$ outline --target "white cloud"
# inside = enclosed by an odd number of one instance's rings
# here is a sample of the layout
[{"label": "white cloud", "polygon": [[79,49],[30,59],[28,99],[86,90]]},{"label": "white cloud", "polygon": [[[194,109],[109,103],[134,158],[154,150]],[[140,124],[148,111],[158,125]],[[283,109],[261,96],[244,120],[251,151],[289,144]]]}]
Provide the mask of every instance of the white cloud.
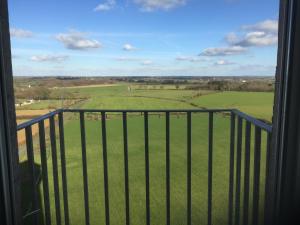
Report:
[{"label": "white cloud", "polygon": [[218,66],[230,65],[235,64],[235,63],[225,60],[219,60],[214,64]]},{"label": "white cloud", "polygon": [[224,47],[208,48],[203,51],[200,55],[203,56],[221,56],[238,55],[246,52],[247,49],[243,47],[239,46],[230,46],[228,47]]},{"label": "white cloud", "polygon": [[130,44],[126,43],[128,44],[124,44],[123,46],[123,50],[126,51],[131,51],[136,50],[136,48]]},{"label": "white cloud", "polygon": [[22,38],[29,38],[33,37],[33,32],[30,32],[32,31],[16,28],[12,28],[11,27],[10,32],[11,37]]},{"label": "white cloud", "polygon": [[225,41],[230,44],[234,44],[238,42],[239,40],[239,38],[236,33],[232,32],[228,34],[225,36]]},{"label": "white cloud", "polygon": [[118,57],[114,58],[115,60],[120,61],[140,61],[141,59],[136,57],[132,57],[120,56],[122,57]]},{"label": "white cloud", "polygon": [[71,31],[68,33],[61,33],[56,36],[56,39],[64,44],[64,45],[67,49],[76,50],[84,50],[100,48],[102,45],[97,40],[89,39],[86,36],[86,34],[76,31]]},{"label": "white cloud", "polygon": [[277,35],[278,27],[278,21],[276,20],[266,20],[261,22],[260,22],[253,25],[247,25],[242,27],[242,29],[247,31],[247,32],[240,35],[238,35],[235,33],[229,33],[225,38],[226,42],[232,45],[247,47],[256,46],[254,47],[276,45],[278,41],[278,33]]},{"label": "white cloud", "polygon": [[137,57],[132,57],[123,56],[114,58],[116,60],[122,62],[135,62],[140,64],[141,65],[146,66],[153,65],[153,61],[150,60],[145,58]]},{"label": "white cloud", "polygon": [[154,63],[150,60],[146,60],[142,62],[142,65],[146,65],[144,66],[148,65],[152,65]]},{"label": "white cloud", "polygon": [[182,6],[186,4],[187,0],[134,0],[135,3],[141,6],[141,8],[143,11],[147,11],[149,12],[157,10],[166,10],[164,11],[170,10],[177,7]]},{"label": "white cloud", "polygon": [[68,59],[69,57],[70,56],[62,55],[35,55],[30,58],[31,61],[40,62],[52,62],[59,63],[64,61]]},{"label": "white cloud", "polygon": [[198,56],[178,56],[175,58],[177,61],[181,61],[196,62],[204,62],[209,60],[206,58],[201,57],[201,58]]},{"label": "white cloud", "polygon": [[116,4],[115,0],[107,0],[106,2],[99,4],[94,8],[94,11],[108,11],[114,8]]},{"label": "white cloud", "polygon": [[191,56],[179,56],[175,58],[176,60],[181,61],[189,61],[190,57]]},{"label": "white cloud", "polygon": [[277,33],[278,31],[278,20],[266,20],[259,22],[253,25],[248,25],[242,26],[243,29],[253,31],[260,31],[268,33]]},{"label": "white cloud", "polygon": [[236,43],[237,45],[246,47],[251,46],[268,46],[277,44],[278,39],[277,35],[260,31],[253,31],[255,32],[250,32],[245,35],[241,40]]}]

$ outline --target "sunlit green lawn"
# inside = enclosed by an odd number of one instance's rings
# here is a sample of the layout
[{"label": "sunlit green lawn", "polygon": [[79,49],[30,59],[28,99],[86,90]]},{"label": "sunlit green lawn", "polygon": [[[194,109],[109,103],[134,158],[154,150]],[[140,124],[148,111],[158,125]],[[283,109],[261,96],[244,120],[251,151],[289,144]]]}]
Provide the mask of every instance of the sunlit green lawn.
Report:
[{"label": "sunlit green lawn", "polygon": [[166,90],[162,89],[152,90],[134,90],[128,91],[128,86],[122,85],[121,86],[84,88],[72,89],[73,92],[89,98],[84,104],[80,105],[80,107],[85,108],[110,109],[167,109],[180,108],[184,109],[199,108],[236,108],[255,117],[271,121],[272,115],[274,94],[271,92],[232,92],[228,91],[224,92],[218,92],[202,90],[201,91],[187,90]]},{"label": "sunlit green lawn", "polygon": [[[208,139],[207,129],[208,125],[207,114],[194,114],[192,118],[192,218],[193,224],[206,224],[207,220]],[[136,225],[145,224],[145,167],[143,118],[139,116],[128,118],[129,171],[130,197],[130,208],[131,224]],[[171,137],[170,141],[171,153],[171,224],[178,225],[186,225],[186,159],[186,144],[186,116],[171,116]],[[216,115],[214,120],[213,171],[213,224],[223,224],[227,222],[228,198],[229,162],[229,117],[221,115]],[[165,118],[154,115],[149,117],[150,168],[151,224],[164,224],[166,218],[165,189]],[[107,121],[108,161],[110,208],[111,225],[125,224],[124,166],[122,120],[115,118]],[[101,121],[86,120],[87,155],[88,165],[88,181],[91,224],[105,224],[102,148],[101,133]],[[84,203],[80,133],[80,126],[78,120],[73,120],[66,123],[65,130],[68,187],[69,207],[71,224],[84,224]],[[51,157],[48,162],[52,216],[52,220],[55,224],[55,211]],[[264,184],[265,165],[265,133],[262,144],[263,148],[262,153],[261,188]],[[251,177],[253,174],[253,154],[251,154]],[[263,187],[261,193],[261,206],[263,203]],[[253,184],[251,180],[250,191]],[[64,204],[61,199],[61,207]]]},{"label": "sunlit green lawn", "polygon": [[[271,120],[273,99],[273,93],[253,92],[222,92],[179,90],[136,90],[128,91],[128,85],[109,87],[73,88],[68,91],[87,100],[72,107],[77,108],[118,109],[181,109],[210,108],[236,108],[260,119]],[[207,220],[208,152],[208,114],[193,114],[192,121],[192,220],[193,224],[206,224]],[[219,113],[214,119],[213,146],[213,225],[219,225],[227,223],[229,173],[229,152],[230,124],[229,117]],[[170,141],[171,161],[171,225],[186,225],[186,179],[187,167],[186,162],[187,132],[185,115],[171,115],[171,137]],[[136,114],[128,118],[129,172],[130,196],[130,216],[132,225],[145,225],[145,166],[143,117]],[[155,225],[164,224],[166,219],[165,172],[165,119],[163,115],[150,115],[149,121],[150,167],[150,188],[151,224]],[[112,225],[125,224],[124,166],[123,143],[122,123],[121,116],[108,116],[107,125],[109,189],[110,205],[110,219]],[[65,126],[66,158],[70,220],[73,225],[85,224],[81,148],[79,119],[73,116],[66,116]],[[86,131],[89,198],[91,224],[105,224],[104,195],[101,126],[101,121],[86,118]],[[49,145],[47,145],[51,207],[52,223],[55,224],[55,211],[52,168],[52,162]],[[265,135],[263,131],[261,167],[261,198],[260,205],[263,205],[263,190],[265,170]],[[61,179],[60,156],[58,155],[59,166],[61,207],[63,216],[62,184]],[[251,173],[250,190],[252,190],[253,162],[253,135],[252,133],[251,160]],[[39,163],[38,137],[34,137],[36,162]],[[243,148],[242,166],[244,162],[244,150]],[[242,180],[242,195],[243,193],[243,178]],[[47,138],[49,143],[48,129]],[[59,139],[57,143],[59,148]]]}]

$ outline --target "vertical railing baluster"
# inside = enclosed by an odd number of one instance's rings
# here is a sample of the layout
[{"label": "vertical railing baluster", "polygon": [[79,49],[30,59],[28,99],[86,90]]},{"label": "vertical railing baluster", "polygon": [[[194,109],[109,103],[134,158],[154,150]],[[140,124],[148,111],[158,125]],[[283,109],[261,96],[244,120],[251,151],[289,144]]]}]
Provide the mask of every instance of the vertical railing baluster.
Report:
[{"label": "vertical railing baluster", "polygon": [[146,225],[150,225],[150,194],[149,175],[149,143],[148,124],[148,112],[144,112],[144,129],[145,147],[145,166],[146,188]]},{"label": "vertical railing baluster", "polygon": [[[252,225],[258,225],[263,218],[260,218],[260,183],[262,131],[267,131],[266,174],[266,181],[264,189],[265,193],[264,205],[265,221],[269,210],[267,203],[271,196],[268,192],[275,191],[270,186],[269,181],[272,171],[269,164],[272,158],[271,145],[271,128],[252,118],[234,110],[231,112],[230,125],[230,159],[229,164],[228,225],[238,224],[248,225],[250,220]],[[53,175],[54,194],[56,221],[56,225],[61,225],[62,221],[60,200],[58,167],[56,135],[56,114],[58,114],[59,137],[64,215],[64,224],[69,225],[69,213],[67,179],[65,146],[64,125],[64,118],[63,111],[58,111],[57,113],[49,114],[51,151]],[[47,159],[44,117],[42,120],[34,121],[38,123],[39,133],[39,139],[42,174],[45,221],[45,225],[51,225],[51,216]],[[40,206],[38,200],[37,172],[35,166],[34,157],[32,125],[25,126],[18,129],[25,129],[26,139],[26,145],[32,190],[32,194],[33,204],[32,209],[33,213],[28,216],[33,216],[35,225],[39,223],[38,208]],[[207,111],[208,115],[208,149],[207,224],[212,225],[213,170],[214,123],[214,111]],[[186,195],[187,225],[192,225],[192,117],[193,111],[183,111],[187,116],[187,163],[186,167],[187,171],[186,183],[187,191]],[[79,110],[80,120],[82,155],[85,219],[85,224],[90,225],[89,197],[86,141],[85,118],[85,111]],[[150,169],[149,146],[149,113],[153,111],[142,111],[144,118],[145,175],[146,219],[146,225],[150,225],[151,220],[150,193]],[[101,115],[104,185],[105,209],[106,225],[110,225],[109,194],[108,163],[107,152],[107,133],[106,126],[107,112],[101,111]],[[120,110],[123,117],[124,171],[125,213],[126,225],[130,225],[130,207],[128,153],[128,137],[127,118],[128,112]],[[171,221],[170,204],[170,194],[171,190],[170,177],[170,113],[173,111],[165,111],[166,118],[165,122],[166,130],[165,139],[166,155],[166,225],[170,225]],[[252,156],[251,155],[251,125],[255,126],[253,188],[253,199],[250,200],[250,172]],[[243,190],[241,190],[241,179],[243,176]],[[242,159],[246,159],[243,162],[243,175],[242,172]],[[235,158],[235,147],[238,155]],[[251,211],[252,215],[249,216],[249,206]],[[243,128],[245,119],[245,132]],[[245,149],[245,157],[243,150],[243,146]],[[237,129],[236,126],[236,116],[237,118]]]},{"label": "vertical railing baluster", "polygon": [[108,171],[107,152],[107,146],[106,127],[106,116],[105,112],[101,112],[102,130],[102,136],[103,154],[103,163],[104,181],[104,185],[105,203],[105,209],[106,225],[110,225],[110,219],[109,200],[109,194],[108,175]]},{"label": "vertical railing baluster", "polygon": [[58,174],[57,155],[56,141],[55,124],[55,120],[54,116],[52,116],[49,118],[50,124],[50,135],[51,147],[52,157],[53,175],[54,191],[55,203],[56,219],[56,223],[57,225],[61,225],[61,212],[60,205],[59,186]]},{"label": "vertical railing baluster", "polygon": [[84,198],[85,216],[85,221],[86,225],[88,225],[90,224],[89,207],[89,201],[88,182],[87,166],[86,149],[86,141],[85,126],[85,122],[84,113],[82,112],[80,112],[80,125],[81,137],[82,155],[83,178],[84,192]]},{"label": "vertical railing baluster", "polygon": [[240,223],[240,199],[241,181],[241,160],[242,142],[242,131],[243,121],[241,117],[238,117],[238,121],[237,140],[237,150],[236,169],[236,186],[235,205],[235,225],[239,225]]},{"label": "vertical railing baluster", "polygon": [[253,192],[253,207],[252,214],[253,212],[252,219],[252,223],[253,225],[257,225],[259,220],[259,196],[260,176],[260,169],[261,149],[261,128],[257,127],[255,127],[255,140],[254,159],[254,173]]},{"label": "vertical railing baluster", "polygon": [[[37,208],[38,206],[37,197],[37,192],[36,175],[34,159],[33,143],[32,136],[32,128],[33,127],[29,126],[25,128],[27,156],[28,158],[30,180],[32,188],[31,190],[32,192],[32,211],[38,210]],[[33,215],[33,223],[37,225],[38,223],[38,214],[34,214],[36,215]]]},{"label": "vertical railing baluster", "polygon": [[62,173],[62,185],[63,191],[64,207],[64,211],[65,225],[69,225],[69,214],[68,197],[67,178],[66,167],[65,150],[64,131],[64,127],[63,114],[61,111],[58,115],[59,123],[59,130],[60,148],[61,161]]},{"label": "vertical railing baluster", "polygon": [[39,134],[40,154],[41,160],[42,174],[43,192],[44,202],[45,220],[45,224],[47,225],[51,225],[51,216],[50,209],[49,190],[48,172],[47,163],[46,146],[45,135],[45,131],[44,120],[43,120],[39,122]]},{"label": "vertical railing baluster", "polygon": [[170,225],[170,113],[168,112],[166,112],[166,225]]},{"label": "vertical railing baluster", "polygon": [[248,225],[248,221],[249,203],[249,188],[250,168],[250,155],[251,135],[251,123],[247,121],[246,123],[245,134],[245,154],[244,173],[244,194],[243,207],[244,205],[243,212],[243,225]]},{"label": "vertical railing baluster", "polygon": [[234,164],[235,146],[235,123],[236,125],[235,115],[232,111],[231,113],[230,122],[230,149],[229,176],[229,195],[228,214],[228,225],[232,225],[233,223],[233,199],[234,175]]},{"label": "vertical railing baluster", "polygon": [[266,163],[266,167],[265,186],[265,190],[264,217],[265,224],[270,224],[271,222],[269,221],[272,216],[272,206],[269,205],[272,201],[274,191],[274,187],[271,186],[272,172],[273,168],[271,168],[274,158],[272,156],[275,154],[272,154],[271,149],[271,137],[272,133],[271,132],[267,132],[267,144]]},{"label": "vertical railing baluster", "polygon": [[124,181],[125,187],[125,205],[126,221],[126,225],[130,225],[130,213],[129,194],[129,187],[128,162],[128,148],[127,129],[127,116],[126,112],[123,112],[123,132],[124,150],[124,171],[125,183]]},{"label": "vertical railing baluster", "polygon": [[212,224],[212,179],[213,161],[213,112],[209,112],[209,124],[208,128],[209,132],[208,137],[208,176],[208,213],[207,224],[210,225]]},{"label": "vertical railing baluster", "polygon": [[191,212],[192,208],[191,195],[191,112],[187,112],[187,225],[191,225]]}]

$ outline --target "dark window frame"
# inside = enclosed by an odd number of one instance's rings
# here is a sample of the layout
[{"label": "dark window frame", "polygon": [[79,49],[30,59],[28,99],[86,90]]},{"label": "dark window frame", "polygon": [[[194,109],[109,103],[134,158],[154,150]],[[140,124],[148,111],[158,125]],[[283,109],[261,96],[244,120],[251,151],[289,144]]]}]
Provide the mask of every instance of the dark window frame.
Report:
[{"label": "dark window frame", "polygon": [[21,224],[21,211],[19,182],[20,180],[18,176],[18,157],[17,144],[16,121],[13,84],[11,57],[10,35],[9,30],[8,9],[7,0],[0,0],[0,168],[0,178],[1,192],[0,196],[1,220],[1,224],[12,224],[14,225]]},{"label": "dark window frame", "polygon": [[[272,178],[270,184],[271,188],[269,193],[268,210],[266,213],[266,224],[295,224],[294,220],[299,218],[300,204],[300,99],[300,63],[296,63],[300,58],[300,1],[294,0],[281,0],[280,4],[279,33],[275,96],[273,124],[272,149],[269,172]],[[7,0],[0,0],[0,166],[0,211],[1,218],[5,217],[5,221],[0,222],[4,225],[18,225],[22,223],[19,185],[18,170],[18,159],[14,96],[11,57],[9,26]]]},{"label": "dark window frame", "polygon": [[281,0],[280,7],[279,30],[278,53],[277,61],[276,80],[275,95],[273,115],[272,158],[271,163],[271,167],[273,191],[269,195],[274,197],[269,199],[269,219],[268,224],[299,224],[300,220],[299,214],[300,212],[300,123],[300,65],[300,1],[294,0]]}]

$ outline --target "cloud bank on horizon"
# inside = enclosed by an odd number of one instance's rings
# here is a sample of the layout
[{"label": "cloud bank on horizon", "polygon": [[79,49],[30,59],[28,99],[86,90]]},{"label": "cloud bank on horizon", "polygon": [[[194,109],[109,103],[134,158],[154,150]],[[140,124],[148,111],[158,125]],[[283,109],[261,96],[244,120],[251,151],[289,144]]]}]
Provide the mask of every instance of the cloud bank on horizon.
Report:
[{"label": "cloud bank on horizon", "polygon": [[263,2],[256,0],[249,2],[239,1],[215,0],[202,2],[195,0],[94,0],[88,3],[84,2],[72,5],[70,0],[64,0],[61,8],[53,10],[57,0],[46,0],[44,4],[49,10],[45,11],[32,0],[27,0],[29,10],[23,10],[25,2],[14,0],[10,6],[11,16],[11,31],[14,75],[22,76],[67,75],[79,76],[83,75],[100,76],[104,75],[117,76],[159,76],[170,75],[174,76],[251,75],[274,75],[276,62],[278,23],[278,2],[269,0]]}]

